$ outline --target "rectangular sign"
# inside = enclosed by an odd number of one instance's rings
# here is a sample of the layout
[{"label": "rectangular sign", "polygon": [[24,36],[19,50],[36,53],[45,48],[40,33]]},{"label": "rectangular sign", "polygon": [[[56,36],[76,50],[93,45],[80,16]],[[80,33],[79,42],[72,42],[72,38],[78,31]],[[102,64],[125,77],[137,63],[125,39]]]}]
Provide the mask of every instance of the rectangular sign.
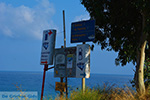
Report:
[{"label": "rectangular sign", "polygon": [[55,49],[55,58],[54,62],[55,60],[54,64],[55,68],[54,66],[54,77],[66,77],[67,74],[67,77],[76,77],[76,47],[68,47],[66,48],[61,48]]},{"label": "rectangular sign", "polygon": [[71,24],[71,43],[84,42],[93,41],[95,38],[95,20],[89,20],[85,21],[75,22]]},{"label": "rectangular sign", "polygon": [[49,64],[47,65],[53,65],[53,58],[55,46],[56,31],[57,30],[47,30],[43,31],[43,37],[42,44],[41,59],[41,63],[40,61],[41,65]]},{"label": "rectangular sign", "polygon": [[90,45],[86,44],[81,44],[83,45],[77,45],[77,49],[76,54],[77,54],[76,61],[76,78],[89,78],[90,76]]},{"label": "rectangular sign", "polygon": [[56,91],[65,92],[65,83],[57,82],[55,84],[55,89]]},{"label": "rectangular sign", "polygon": [[55,61],[54,64],[54,77],[65,77],[66,76],[65,72],[66,74],[66,66],[65,68],[66,64],[65,51],[65,49],[63,48],[59,48],[61,49],[55,49],[55,53],[54,60]]}]

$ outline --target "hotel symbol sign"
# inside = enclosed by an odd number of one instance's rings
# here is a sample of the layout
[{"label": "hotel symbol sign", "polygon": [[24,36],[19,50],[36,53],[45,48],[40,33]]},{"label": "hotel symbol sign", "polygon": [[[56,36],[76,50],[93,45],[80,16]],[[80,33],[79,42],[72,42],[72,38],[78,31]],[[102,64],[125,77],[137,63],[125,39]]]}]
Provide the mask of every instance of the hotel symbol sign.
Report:
[{"label": "hotel symbol sign", "polygon": [[41,58],[41,65],[46,65],[44,64],[52,65],[53,63],[53,57],[55,46],[56,31],[57,30],[52,29],[50,30],[44,30],[43,33],[42,45]]}]

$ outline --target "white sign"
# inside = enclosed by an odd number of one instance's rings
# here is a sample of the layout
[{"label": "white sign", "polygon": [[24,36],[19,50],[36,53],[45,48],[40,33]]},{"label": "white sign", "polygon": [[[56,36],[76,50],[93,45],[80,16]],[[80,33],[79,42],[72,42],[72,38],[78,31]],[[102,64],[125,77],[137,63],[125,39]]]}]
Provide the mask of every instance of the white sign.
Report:
[{"label": "white sign", "polygon": [[42,47],[41,58],[41,65],[46,65],[44,64],[53,65],[53,58],[55,46],[56,31],[57,30],[52,29],[50,30],[44,30],[43,33]]},{"label": "white sign", "polygon": [[54,77],[67,77],[65,76],[70,77],[76,77],[76,47],[68,47],[66,48],[59,48],[55,49],[55,54],[54,58],[55,56],[54,65]]},{"label": "white sign", "polygon": [[[55,58],[54,77],[66,77],[66,74],[67,76],[67,77],[84,78],[89,78],[90,76],[90,45],[86,44],[82,44],[84,45],[78,45],[75,47],[63,48],[55,49]],[[66,73],[67,71],[67,74]]]},{"label": "white sign", "polygon": [[89,78],[90,76],[90,46],[88,44],[84,44],[82,45],[77,45],[77,49],[76,54],[77,55],[76,58],[76,78]]}]

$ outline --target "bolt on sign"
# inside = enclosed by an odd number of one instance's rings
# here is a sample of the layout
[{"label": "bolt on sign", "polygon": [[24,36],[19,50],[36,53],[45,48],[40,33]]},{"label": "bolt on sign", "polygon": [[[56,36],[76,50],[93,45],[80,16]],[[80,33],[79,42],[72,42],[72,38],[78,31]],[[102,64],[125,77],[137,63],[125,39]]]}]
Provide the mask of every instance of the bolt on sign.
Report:
[{"label": "bolt on sign", "polygon": [[41,60],[40,64],[43,65],[47,64],[48,65],[53,65],[53,56],[55,48],[55,42],[56,34],[56,30],[52,29],[48,30],[44,30],[43,33],[42,45],[41,56]]}]

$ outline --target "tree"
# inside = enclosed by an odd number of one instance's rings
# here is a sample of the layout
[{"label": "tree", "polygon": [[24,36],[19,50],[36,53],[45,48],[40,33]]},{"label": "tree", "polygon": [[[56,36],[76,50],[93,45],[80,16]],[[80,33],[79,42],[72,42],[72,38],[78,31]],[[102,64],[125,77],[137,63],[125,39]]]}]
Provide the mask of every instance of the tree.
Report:
[{"label": "tree", "polygon": [[91,18],[96,20],[96,30],[95,34],[96,39],[95,39],[94,43],[98,43],[101,47],[102,50],[105,49],[109,51],[113,50],[116,52],[118,52],[118,56],[115,60],[116,64],[117,65],[121,64],[123,66],[130,62],[132,62],[135,66],[136,64],[135,78],[136,88],[137,92],[141,94],[145,92],[144,79],[143,80],[144,76],[143,70],[145,58],[145,50],[146,44],[148,39],[150,39],[150,27],[149,29],[150,21],[150,0],[81,0],[81,4],[83,4],[86,9],[90,14]]},{"label": "tree", "polygon": [[[147,55],[145,57],[144,70],[144,81],[146,90],[148,90],[149,92],[150,88],[150,49],[148,45],[147,43],[147,45],[145,51]],[[135,87],[135,83],[136,85],[135,80],[136,76],[131,82],[132,86]],[[150,43],[150,39],[149,42],[148,43]]]},{"label": "tree", "polygon": [[[145,86],[147,90],[150,90],[150,49],[147,43],[146,49],[145,51],[147,55],[145,57],[144,72],[144,78]],[[149,42],[148,43],[150,43],[150,39]]]}]

